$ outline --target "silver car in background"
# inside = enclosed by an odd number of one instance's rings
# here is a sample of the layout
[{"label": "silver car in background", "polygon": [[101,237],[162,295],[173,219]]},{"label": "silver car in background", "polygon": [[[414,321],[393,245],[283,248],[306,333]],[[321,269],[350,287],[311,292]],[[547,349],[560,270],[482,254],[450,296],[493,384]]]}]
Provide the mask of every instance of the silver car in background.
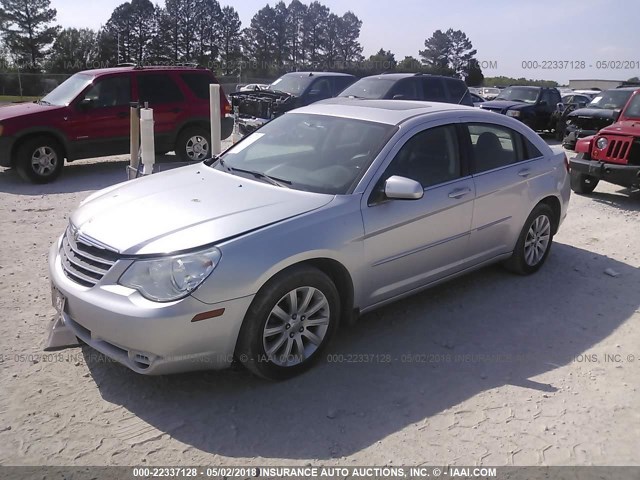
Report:
[{"label": "silver car in background", "polygon": [[259,376],[275,379],[287,378],[309,368],[336,331],[340,322],[464,273],[501,260],[511,271],[530,275],[545,263],[554,236],[566,215],[570,194],[567,162],[563,153],[554,153],[532,130],[512,118],[472,108],[447,104],[386,100],[331,99],[284,114],[238,143],[216,159],[109,187],[92,195],[71,215],[68,229],[51,248],[49,263],[53,294],[63,320],[84,343],[142,374],[160,374],[228,366],[235,358]]}]

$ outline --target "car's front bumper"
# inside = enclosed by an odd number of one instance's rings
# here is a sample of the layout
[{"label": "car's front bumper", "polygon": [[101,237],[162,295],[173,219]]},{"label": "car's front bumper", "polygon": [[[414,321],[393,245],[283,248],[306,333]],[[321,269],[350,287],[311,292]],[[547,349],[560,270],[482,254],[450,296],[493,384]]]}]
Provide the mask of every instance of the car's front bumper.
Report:
[{"label": "car's front bumper", "polygon": [[625,187],[631,187],[640,186],[640,166],[634,165],[623,165],[603,162],[595,160],[589,160],[584,158],[584,154],[580,153],[570,161],[570,167],[572,172],[588,175],[594,178]]},{"label": "car's front bumper", "polygon": [[[63,271],[59,251],[59,242],[50,248],[49,259],[50,278],[53,285],[65,298],[64,308],[61,314],[64,323],[83,341],[95,349],[139,373],[153,375],[195,370],[224,368],[232,362],[236,342],[243,319],[254,296],[249,296],[208,305],[191,296],[174,302],[159,303],[146,300],[133,290],[117,285],[97,285],[90,288],[77,284],[67,277]],[[194,315],[225,309],[221,316],[193,322]]]}]

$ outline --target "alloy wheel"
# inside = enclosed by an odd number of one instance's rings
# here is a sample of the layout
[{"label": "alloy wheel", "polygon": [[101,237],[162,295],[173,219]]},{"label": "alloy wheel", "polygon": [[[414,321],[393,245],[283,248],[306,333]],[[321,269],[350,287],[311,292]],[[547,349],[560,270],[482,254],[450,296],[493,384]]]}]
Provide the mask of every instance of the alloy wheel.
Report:
[{"label": "alloy wheel", "polygon": [[31,158],[31,165],[33,170],[37,175],[44,176],[49,176],[54,172],[58,163],[58,157],[54,149],[48,146],[41,146],[34,151]]},{"label": "alloy wheel", "polygon": [[551,223],[548,216],[544,215],[539,215],[533,222],[528,230],[524,245],[525,255],[525,262],[530,266],[536,266],[543,258],[549,246],[551,238]]}]

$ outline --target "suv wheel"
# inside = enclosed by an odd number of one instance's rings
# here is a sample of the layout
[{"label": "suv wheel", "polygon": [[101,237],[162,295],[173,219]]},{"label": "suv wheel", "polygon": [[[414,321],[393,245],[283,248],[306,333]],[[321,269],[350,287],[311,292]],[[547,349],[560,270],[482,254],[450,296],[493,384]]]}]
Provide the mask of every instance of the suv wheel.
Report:
[{"label": "suv wheel", "polygon": [[16,167],[19,174],[25,180],[40,184],[50,182],[54,180],[60,175],[64,162],[62,151],[57,141],[49,137],[44,136],[29,138],[17,149],[16,156]]},{"label": "suv wheel", "polygon": [[211,147],[210,136],[210,132],[202,127],[188,127],[179,133],[175,150],[176,153],[182,161],[190,162],[193,161],[201,161],[210,157]]},{"label": "suv wheel", "polygon": [[554,213],[548,205],[542,204],[538,204],[533,210],[527,219],[525,223],[515,247],[513,255],[505,263],[506,268],[515,273],[526,275],[534,273],[541,268],[549,254],[553,238]]},{"label": "suv wheel", "polygon": [[292,377],[306,370],[316,361],[336,330],[339,318],[340,302],[336,287],[328,276],[316,268],[305,266],[298,266],[281,273],[272,279],[257,295],[249,308],[241,329],[236,352],[237,359],[253,373],[267,379],[280,380]]},{"label": "suv wheel", "polygon": [[599,179],[588,175],[575,172],[572,171],[570,177],[570,184],[571,188],[575,193],[582,194],[591,194],[599,183]]}]

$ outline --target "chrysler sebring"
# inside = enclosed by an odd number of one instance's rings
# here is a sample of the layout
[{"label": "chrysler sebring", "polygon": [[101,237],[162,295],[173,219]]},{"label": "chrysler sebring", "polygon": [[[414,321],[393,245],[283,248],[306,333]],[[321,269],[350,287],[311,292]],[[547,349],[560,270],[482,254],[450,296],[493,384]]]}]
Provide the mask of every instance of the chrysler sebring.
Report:
[{"label": "chrysler sebring", "polygon": [[260,376],[279,380],[300,373],[317,360],[340,324],[377,307],[491,263],[500,262],[518,274],[532,274],[547,260],[553,237],[565,217],[570,194],[566,156],[552,151],[533,131],[515,119],[472,108],[448,104],[387,100],[332,99],[287,113],[264,126],[217,157],[197,164],[127,182],[91,194],[71,216],[67,230],[51,248],[49,262],[53,295],[62,321],[83,342],[141,374],[156,374],[224,367],[235,359]]}]

